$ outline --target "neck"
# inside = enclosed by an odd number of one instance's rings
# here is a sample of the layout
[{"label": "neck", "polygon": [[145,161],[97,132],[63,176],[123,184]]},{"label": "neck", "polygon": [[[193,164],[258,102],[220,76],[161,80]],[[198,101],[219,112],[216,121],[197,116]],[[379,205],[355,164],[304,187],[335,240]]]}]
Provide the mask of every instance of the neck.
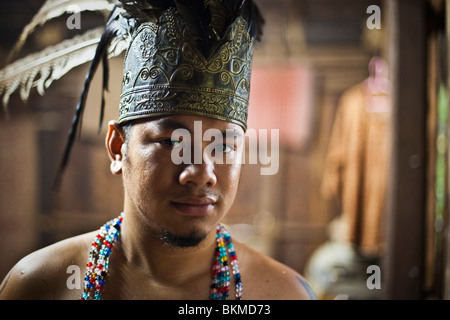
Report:
[{"label": "neck", "polygon": [[159,232],[150,230],[137,218],[135,214],[129,214],[125,213],[124,220],[121,231],[120,240],[117,247],[121,254],[127,264],[134,266],[134,269],[151,279],[168,284],[172,284],[176,285],[188,282],[195,278],[205,274],[210,275],[212,261],[216,243],[216,232],[215,228],[209,232],[203,240],[198,245],[189,247],[179,247],[168,244],[162,239]]}]

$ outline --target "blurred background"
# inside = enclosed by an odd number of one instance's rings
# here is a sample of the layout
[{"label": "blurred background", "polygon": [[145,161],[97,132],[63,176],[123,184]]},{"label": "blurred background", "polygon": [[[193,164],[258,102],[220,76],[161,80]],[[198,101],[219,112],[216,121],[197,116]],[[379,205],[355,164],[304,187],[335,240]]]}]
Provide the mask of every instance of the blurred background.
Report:
[{"label": "blurred background", "polygon": [[[271,155],[273,161],[279,158],[279,171],[273,175],[261,175],[262,164],[245,164],[236,202],[224,221],[236,238],[288,265],[306,276],[321,299],[448,299],[448,205],[448,55],[450,0],[255,0],[265,18],[263,41],[255,46],[249,112],[249,129],[279,129],[279,153]],[[58,191],[52,188],[89,64],[83,64],[53,83],[42,97],[33,87],[26,103],[22,100],[19,92],[13,93],[6,109],[0,115],[0,278],[4,277],[12,266],[26,254],[67,237],[94,230],[121,212],[123,199],[121,179],[109,173],[109,160],[104,147],[105,129],[98,134],[99,108],[101,97],[101,71],[95,78],[89,94],[82,131],[73,148],[71,159]],[[83,11],[80,15],[80,29],[68,29],[69,12],[38,27],[30,36],[19,54],[19,58],[103,24],[106,16],[97,12]],[[44,0],[15,0],[1,3],[0,65],[5,66],[10,51],[24,27],[43,5]],[[110,84],[106,96],[105,127],[109,119],[117,119],[122,77],[123,55],[110,60]]]}]

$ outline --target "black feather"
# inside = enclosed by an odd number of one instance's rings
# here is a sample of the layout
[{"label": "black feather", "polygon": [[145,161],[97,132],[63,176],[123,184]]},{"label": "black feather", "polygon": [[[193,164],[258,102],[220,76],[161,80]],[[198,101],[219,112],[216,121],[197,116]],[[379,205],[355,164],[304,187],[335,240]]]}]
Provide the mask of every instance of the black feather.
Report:
[{"label": "black feather", "polygon": [[116,2],[118,6],[122,7],[126,12],[125,17],[129,18],[133,18],[139,22],[148,21],[156,23],[161,15],[163,11],[171,7],[175,7],[175,4],[173,0],[117,0]]},{"label": "black feather", "polygon": [[[234,1],[230,1],[235,4],[229,9],[234,11],[234,15],[231,19],[231,22],[236,19],[240,16],[246,21],[248,25],[247,30],[250,36],[257,41],[261,41],[263,30],[264,20],[258,7],[254,1],[250,0],[238,0]],[[225,0],[224,3],[229,3]]]},{"label": "black feather", "polygon": [[261,41],[262,36],[263,32],[263,26],[265,22],[263,17],[258,7],[254,2],[247,0],[249,8],[249,14],[247,17],[248,27],[248,31],[251,37],[254,37],[256,41]]},{"label": "black feather", "polygon": [[[55,183],[55,187],[59,187],[60,180],[63,172],[67,166],[75,138],[80,128],[90,86],[100,62],[103,62],[104,71],[103,72],[103,89],[107,89],[109,70],[106,60],[107,60],[108,50],[110,44],[112,40],[116,35],[120,26],[117,21],[117,18],[120,11],[116,6],[112,11],[109,17],[104,31],[96,49],[95,55],[92,61],[84,82],[80,100],[75,110],[75,114],[73,118],[72,125],[68,134],[68,138],[59,170]],[[103,119],[104,101],[104,96],[102,96],[100,127]]]},{"label": "black feather", "polygon": [[201,52],[205,58],[209,58],[211,53],[210,51],[216,38],[213,33],[211,27],[211,14],[205,5],[205,0],[175,0],[177,10],[186,26],[186,35],[195,48]]},{"label": "black feather", "polygon": [[105,91],[108,91],[109,75],[109,66],[107,53],[102,56],[103,68],[103,76],[102,97],[100,115],[98,133],[100,133],[102,129],[104,116],[105,102]]}]

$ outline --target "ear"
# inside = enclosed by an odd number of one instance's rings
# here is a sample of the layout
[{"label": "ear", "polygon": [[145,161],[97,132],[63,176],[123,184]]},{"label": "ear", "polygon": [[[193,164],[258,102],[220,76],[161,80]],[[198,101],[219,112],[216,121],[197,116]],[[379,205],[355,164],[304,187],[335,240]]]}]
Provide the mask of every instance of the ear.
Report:
[{"label": "ear", "polygon": [[122,159],[123,161],[122,147],[125,141],[125,136],[123,131],[120,125],[115,121],[113,120],[108,123],[108,132],[106,138],[106,148],[108,152],[109,157],[111,161],[110,170],[114,175],[118,175],[122,173]]}]

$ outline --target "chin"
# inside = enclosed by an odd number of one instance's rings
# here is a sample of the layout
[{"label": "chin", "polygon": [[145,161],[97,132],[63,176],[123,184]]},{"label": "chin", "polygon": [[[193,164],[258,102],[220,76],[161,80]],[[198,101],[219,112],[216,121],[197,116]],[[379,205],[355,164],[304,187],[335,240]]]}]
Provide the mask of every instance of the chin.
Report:
[{"label": "chin", "polygon": [[206,232],[192,232],[188,234],[184,234],[174,233],[167,230],[163,230],[160,235],[160,239],[165,243],[163,244],[170,246],[183,248],[196,247],[206,238],[207,234]]}]

